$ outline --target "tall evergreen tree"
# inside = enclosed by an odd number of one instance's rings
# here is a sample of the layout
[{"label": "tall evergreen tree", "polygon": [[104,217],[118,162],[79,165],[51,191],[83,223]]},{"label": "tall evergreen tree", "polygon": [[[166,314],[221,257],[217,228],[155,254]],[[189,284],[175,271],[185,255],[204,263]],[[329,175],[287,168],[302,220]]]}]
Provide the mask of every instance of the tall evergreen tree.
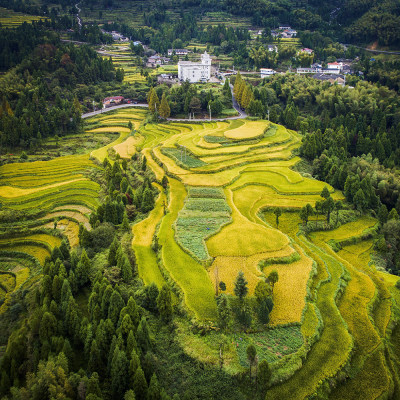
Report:
[{"label": "tall evergreen tree", "polygon": [[164,322],[164,323],[168,323],[171,321],[172,317],[172,303],[171,292],[168,286],[165,283],[161,289],[157,298],[157,307],[161,317]]},{"label": "tall evergreen tree", "polygon": [[147,400],[147,392],[148,388],[144,373],[141,367],[138,367],[135,373],[133,381],[133,388],[135,393],[136,399],[137,400]]},{"label": "tall evergreen tree", "polygon": [[247,285],[248,283],[244,276],[244,275],[243,271],[239,271],[235,282],[234,291],[235,295],[242,301],[247,294],[248,293],[248,289]]},{"label": "tall evergreen tree", "polygon": [[128,374],[129,364],[125,352],[119,349],[118,345],[114,351],[111,366],[111,389],[114,398],[122,398],[128,387]]},{"label": "tall evergreen tree", "polygon": [[169,118],[171,112],[169,104],[165,94],[165,91],[162,96],[159,112],[160,116],[165,119]]}]

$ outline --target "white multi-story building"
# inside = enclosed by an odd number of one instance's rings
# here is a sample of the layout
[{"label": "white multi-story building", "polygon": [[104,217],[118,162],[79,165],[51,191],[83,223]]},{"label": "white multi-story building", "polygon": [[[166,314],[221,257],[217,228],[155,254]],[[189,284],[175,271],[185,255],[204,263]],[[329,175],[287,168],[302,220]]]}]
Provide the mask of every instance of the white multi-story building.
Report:
[{"label": "white multi-story building", "polygon": [[180,81],[188,81],[191,83],[202,82],[206,82],[210,79],[211,75],[211,58],[205,51],[201,58],[201,62],[183,61],[178,61],[178,77]]}]

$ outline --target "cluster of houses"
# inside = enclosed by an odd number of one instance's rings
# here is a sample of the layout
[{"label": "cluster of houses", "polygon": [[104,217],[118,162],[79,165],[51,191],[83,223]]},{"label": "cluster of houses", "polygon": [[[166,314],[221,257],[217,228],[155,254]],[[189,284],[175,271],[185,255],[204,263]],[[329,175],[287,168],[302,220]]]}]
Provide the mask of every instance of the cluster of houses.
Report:
[{"label": "cluster of houses", "polygon": [[297,74],[328,74],[333,75],[346,74],[350,74],[354,72],[351,65],[353,60],[344,60],[342,59],[335,62],[327,63],[327,67],[323,68],[321,64],[316,63],[312,64],[309,68],[297,68]]},{"label": "cluster of houses", "polygon": [[106,31],[103,29],[101,29],[101,32],[104,34],[111,34],[112,38],[114,41],[123,42],[129,42],[130,39],[127,37],[126,37],[120,33],[116,31],[112,31],[110,32]]},{"label": "cluster of houses", "polygon": [[293,29],[289,26],[279,26],[278,29],[275,29],[271,30],[271,36],[275,38],[293,38],[297,36],[297,31]]},{"label": "cluster of houses", "polygon": [[171,60],[172,59],[156,54],[147,59],[146,66],[148,68],[155,68],[162,65],[169,64]]},{"label": "cluster of houses", "polygon": [[137,102],[130,99],[126,99],[122,96],[113,96],[111,97],[107,97],[103,99],[103,108],[107,108],[109,107],[118,105],[123,104],[137,104]]},{"label": "cluster of houses", "polygon": [[168,49],[168,56],[172,56],[175,55],[180,56],[184,56],[188,55],[191,51],[186,49]]}]

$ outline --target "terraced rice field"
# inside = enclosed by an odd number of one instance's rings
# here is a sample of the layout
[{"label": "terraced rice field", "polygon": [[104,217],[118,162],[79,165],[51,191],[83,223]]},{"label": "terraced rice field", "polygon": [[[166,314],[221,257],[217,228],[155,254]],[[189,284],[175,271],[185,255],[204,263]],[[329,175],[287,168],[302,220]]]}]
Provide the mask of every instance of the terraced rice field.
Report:
[{"label": "terraced rice field", "polygon": [[[386,361],[383,342],[392,313],[390,292],[370,262],[372,239],[362,241],[362,234],[376,224],[375,218],[364,217],[333,230],[314,233],[307,238],[298,234],[301,223],[298,210],[308,203],[314,205],[326,184],[301,175],[291,168],[300,160],[292,153],[300,144],[300,135],[281,126],[259,121],[231,121],[194,124],[173,123],[157,125],[148,124],[138,132],[143,154],[160,181],[166,172],[169,178],[169,199],[167,213],[162,216],[160,195],[155,211],[137,227],[138,237],[147,238],[140,246],[140,252],[149,251],[150,239],[156,234],[161,245],[160,262],[156,263],[154,254],[139,254],[139,242],[133,243],[139,262],[139,271],[146,283],[153,279],[159,285],[166,279],[174,284],[189,313],[202,320],[215,319],[215,304],[213,300],[217,280],[226,282],[227,294],[232,294],[236,276],[240,270],[244,272],[251,297],[256,285],[274,269],[278,271],[279,279],[274,288],[274,308],[270,316],[270,326],[300,325],[305,345],[295,351],[285,363],[278,360],[272,362],[274,386],[268,391],[267,399],[304,399],[316,393],[329,393],[329,381],[335,386],[329,398],[357,398],[357,388],[362,388],[368,399],[374,399],[393,390],[392,377]],[[222,193],[229,210],[230,221],[215,228],[211,220],[202,220],[204,211],[211,219],[222,204],[215,200]],[[283,213],[277,226],[271,207],[283,207],[289,211]],[[344,244],[339,253],[334,253],[328,244],[333,240]],[[343,195],[327,185],[334,200],[344,200]],[[341,376],[349,377],[340,383],[336,379]],[[356,237],[361,243],[348,244]],[[260,261],[267,262],[264,268],[260,267]],[[185,228],[189,236],[185,240]]]},{"label": "terraced rice field", "polygon": [[[93,117],[87,121],[87,130],[93,132],[116,132],[116,141],[92,152],[91,157],[101,161],[117,153],[125,159],[140,151],[147,160],[147,165],[155,174],[159,194],[154,208],[145,219],[133,226],[133,246],[140,276],[146,285],[154,282],[160,287],[166,283],[171,285],[176,297],[191,318],[214,325],[217,318],[215,287],[220,280],[226,283],[226,292],[230,297],[234,292],[234,281],[239,271],[243,271],[248,282],[249,297],[254,296],[255,285],[273,270],[278,270],[279,278],[273,289],[274,307],[270,315],[269,326],[293,336],[293,350],[281,345],[285,354],[271,354],[272,386],[267,393],[267,399],[305,399],[309,398],[360,399],[399,398],[395,385],[400,364],[400,346],[395,344],[399,334],[395,321],[400,312],[400,295],[395,287],[396,278],[376,271],[372,261],[374,239],[364,233],[372,230],[377,221],[371,217],[363,217],[332,230],[315,232],[305,236],[300,229],[299,209],[308,203],[314,206],[326,184],[302,175],[293,169],[300,159],[293,154],[302,139],[297,133],[266,121],[251,121],[245,120],[191,124],[175,123],[141,125],[145,110],[123,109]],[[60,218],[59,223],[72,244],[78,222],[87,224],[90,213],[97,203],[96,184],[87,177],[87,169],[97,168],[88,155],[40,163],[6,165],[0,168],[0,200],[8,208],[19,210],[34,206],[45,209],[48,215],[40,217],[49,229],[53,218]],[[57,243],[52,235],[32,235],[8,242],[0,240],[0,261],[8,258],[7,254],[29,254],[41,262]],[[244,346],[231,355],[229,371],[245,371]],[[268,344],[261,335],[257,344],[260,354],[268,354]],[[285,208],[277,224],[272,207]],[[344,200],[343,195],[328,186],[334,200]],[[332,250],[334,243],[342,249],[336,253]],[[127,127],[130,120],[134,124],[132,133]],[[7,290],[2,287],[0,296],[6,296]]]},{"label": "terraced rice field", "polygon": [[46,17],[29,15],[21,13],[8,9],[0,7],[0,23],[3,28],[15,28],[24,23],[25,22],[30,23],[33,21],[37,21],[46,19]]},{"label": "terraced rice field", "polygon": [[[137,138],[129,135],[131,131],[127,126],[130,121],[134,130],[138,129],[146,111],[140,110],[121,111],[99,116],[95,121],[88,121],[88,133],[94,135],[99,132],[116,132],[118,136],[116,140],[105,147],[94,150],[91,154],[87,154],[57,158],[52,160],[21,163],[7,164],[0,167],[0,202],[4,209],[41,215],[36,219],[18,222],[18,228],[33,226],[42,229],[53,230],[56,221],[58,233],[60,231],[73,247],[78,245],[79,223],[83,224],[87,229],[91,229],[89,222],[90,213],[100,204],[98,200],[100,185],[89,178],[90,174],[100,167],[89,158],[93,157],[101,161],[108,155],[108,150],[113,147],[124,157],[131,157],[136,151]],[[44,263],[45,259],[50,255],[53,248],[60,245],[61,238],[47,234],[28,234],[6,238],[0,238],[0,270],[8,265],[10,257],[26,256],[33,268]],[[7,232],[7,229],[17,227],[0,223],[1,230]]]},{"label": "terraced rice field", "polygon": [[[117,68],[124,68],[124,82],[132,84],[144,85],[147,81],[146,76],[141,74],[142,67],[138,67],[136,64],[136,56],[134,56],[126,44],[122,44],[114,43],[114,44],[103,46],[99,53],[107,58],[111,56],[112,57],[113,65]],[[177,65],[162,65],[157,68],[147,69],[149,76],[156,76],[165,73],[178,75],[178,69]],[[130,14],[130,19],[133,17]]]}]

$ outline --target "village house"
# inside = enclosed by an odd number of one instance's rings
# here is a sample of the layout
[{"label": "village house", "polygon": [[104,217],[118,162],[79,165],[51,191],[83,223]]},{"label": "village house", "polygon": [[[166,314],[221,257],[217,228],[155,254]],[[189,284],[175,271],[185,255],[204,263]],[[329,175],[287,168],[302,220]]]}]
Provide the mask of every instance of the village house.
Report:
[{"label": "village house", "polygon": [[333,71],[330,73],[340,73],[341,70],[343,65],[342,63],[334,62],[333,63],[329,63],[327,64],[327,68],[329,71]]},{"label": "village house", "polygon": [[313,54],[313,50],[308,48],[303,48],[299,50],[299,54],[300,52],[305,53],[310,55]]},{"label": "village house", "polygon": [[146,65],[147,68],[154,68],[161,65],[168,64],[170,61],[170,59],[156,54],[148,58]]},{"label": "village house", "polygon": [[278,27],[280,28],[271,30],[271,36],[275,38],[279,37],[286,38],[292,38],[297,36],[297,31],[293,29],[289,26],[280,26]]},{"label": "village house", "polygon": [[268,45],[267,48],[268,46],[268,51],[271,52],[276,52],[277,54],[278,50],[278,47],[275,45]]},{"label": "village house", "polygon": [[114,96],[112,97],[108,97],[103,100],[103,108],[105,108],[120,104],[124,102],[124,97],[122,96]]},{"label": "village house", "polygon": [[297,68],[296,72],[298,73],[296,74],[309,74],[314,73],[314,74],[322,71],[322,68],[319,68],[311,67],[309,68]]},{"label": "village house", "polygon": [[260,71],[261,78],[267,78],[275,74],[277,72],[272,69],[266,68],[261,68]]},{"label": "village house", "polygon": [[168,49],[168,56],[172,56],[175,52],[175,55],[181,56],[185,56],[189,54],[190,52],[189,50],[185,49]]},{"label": "village house", "polygon": [[169,74],[162,74],[158,76],[157,79],[158,84],[163,84],[172,85],[178,82],[178,77],[177,75]]},{"label": "village house", "polygon": [[205,51],[201,58],[201,62],[183,61],[178,61],[178,77],[180,81],[188,81],[191,83],[203,82],[207,82],[211,77],[211,58]]},{"label": "village house", "polygon": [[345,77],[342,75],[330,74],[318,73],[313,76],[313,78],[322,81],[327,81],[333,84],[336,83],[340,85],[344,85],[345,83]]}]

